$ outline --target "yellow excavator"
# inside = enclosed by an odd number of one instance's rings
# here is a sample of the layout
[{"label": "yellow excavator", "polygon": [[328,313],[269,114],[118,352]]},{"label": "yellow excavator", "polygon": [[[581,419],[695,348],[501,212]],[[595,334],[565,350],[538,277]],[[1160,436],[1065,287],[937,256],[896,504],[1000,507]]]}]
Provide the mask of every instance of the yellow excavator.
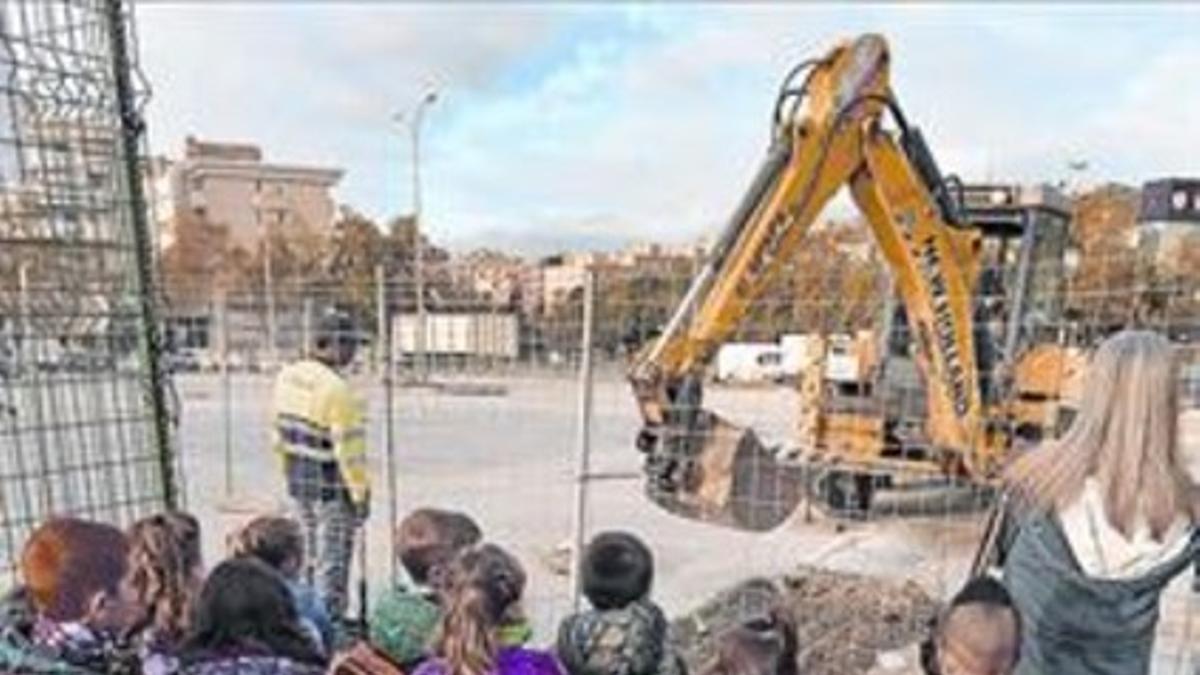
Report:
[{"label": "yellow excavator", "polygon": [[[786,76],[775,104],[771,140],[766,159],[680,303],[658,335],[635,353],[628,374],[643,422],[636,444],[645,455],[646,493],[662,507],[686,517],[753,530],[771,529],[784,521],[813,487],[813,466],[820,466],[816,492],[830,508],[866,507],[873,491],[909,474],[989,481],[1022,438],[1035,439],[1061,425],[1065,416],[1059,404],[1078,361],[1055,342],[1053,307],[1034,307],[1028,300],[1040,280],[1064,279],[1060,264],[1066,239],[1066,211],[1046,204],[1031,208],[1018,191],[997,186],[969,189],[942,176],[920,132],[908,123],[889,84],[889,50],[882,36],[868,34],[838,45],[824,57],[799,64]],[[862,382],[833,391],[816,376],[805,399],[816,417],[808,462],[796,461],[766,447],[752,431],[737,426],[703,407],[702,385],[708,364],[796,253],[826,204],[844,187],[862,213],[892,277],[894,300],[886,322],[892,324]],[[1017,291],[999,294],[994,289],[1001,276]],[[920,401],[919,425],[905,410]],[[910,381],[904,385],[902,364],[907,358]],[[1027,215],[1041,212],[1047,216],[1033,223]]]}]

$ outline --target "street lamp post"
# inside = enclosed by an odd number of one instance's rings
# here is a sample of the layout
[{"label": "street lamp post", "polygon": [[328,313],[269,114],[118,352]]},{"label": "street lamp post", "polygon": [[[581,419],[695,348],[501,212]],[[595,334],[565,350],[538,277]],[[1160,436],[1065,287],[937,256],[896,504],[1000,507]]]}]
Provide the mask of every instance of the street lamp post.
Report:
[{"label": "street lamp post", "polygon": [[268,350],[268,356],[272,368],[279,367],[277,336],[277,323],[275,299],[274,274],[272,259],[273,251],[271,239],[272,233],[269,215],[264,223],[264,236],[263,249],[264,253],[263,268],[266,299]]},{"label": "street lamp post", "polygon": [[1082,193],[1083,189],[1083,182],[1084,174],[1090,169],[1090,164],[1088,160],[1084,158],[1076,158],[1068,161],[1066,165],[1071,177],[1069,189],[1072,197]]},{"label": "street lamp post", "polygon": [[424,294],[424,255],[420,224],[421,212],[420,167],[420,130],[425,111],[431,105],[436,102],[438,94],[435,90],[429,90],[420,99],[410,114],[398,113],[393,117],[398,121],[407,122],[411,136],[412,188],[414,268],[416,302],[417,328],[415,338],[415,362],[418,380],[425,380],[426,371],[426,336],[427,324]]}]

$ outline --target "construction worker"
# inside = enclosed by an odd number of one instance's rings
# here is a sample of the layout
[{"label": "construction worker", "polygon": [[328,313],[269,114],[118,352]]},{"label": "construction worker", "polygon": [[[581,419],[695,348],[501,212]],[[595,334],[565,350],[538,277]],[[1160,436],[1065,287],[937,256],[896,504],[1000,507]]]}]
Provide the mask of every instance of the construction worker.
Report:
[{"label": "construction worker", "polygon": [[359,341],[354,322],[346,312],[329,311],[317,321],[313,355],[284,367],[276,378],[274,393],[275,449],[282,457],[290,497],[295,501],[305,535],[309,575],[333,617],[344,617],[347,609],[349,576],[356,532],[368,515],[370,493],[366,449],[364,404],[339,372],[353,360]]}]

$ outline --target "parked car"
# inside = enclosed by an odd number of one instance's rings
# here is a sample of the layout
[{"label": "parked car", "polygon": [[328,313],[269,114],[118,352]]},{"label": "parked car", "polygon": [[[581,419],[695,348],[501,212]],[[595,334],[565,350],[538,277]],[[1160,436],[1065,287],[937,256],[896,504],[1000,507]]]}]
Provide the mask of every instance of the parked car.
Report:
[{"label": "parked car", "polygon": [[104,351],[81,349],[65,351],[59,358],[56,370],[60,372],[85,373],[91,373],[111,370],[115,368],[116,360],[112,355]]}]

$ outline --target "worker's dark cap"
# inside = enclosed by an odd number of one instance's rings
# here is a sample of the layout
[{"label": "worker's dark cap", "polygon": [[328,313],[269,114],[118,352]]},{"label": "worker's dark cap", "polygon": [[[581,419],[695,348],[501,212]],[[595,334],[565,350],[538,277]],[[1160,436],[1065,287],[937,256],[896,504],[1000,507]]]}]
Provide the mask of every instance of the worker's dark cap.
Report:
[{"label": "worker's dark cap", "polygon": [[350,313],[339,309],[328,309],[321,313],[315,325],[314,336],[318,344],[323,343],[358,344],[364,341],[365,337],[360,330],[358,324]]}]

